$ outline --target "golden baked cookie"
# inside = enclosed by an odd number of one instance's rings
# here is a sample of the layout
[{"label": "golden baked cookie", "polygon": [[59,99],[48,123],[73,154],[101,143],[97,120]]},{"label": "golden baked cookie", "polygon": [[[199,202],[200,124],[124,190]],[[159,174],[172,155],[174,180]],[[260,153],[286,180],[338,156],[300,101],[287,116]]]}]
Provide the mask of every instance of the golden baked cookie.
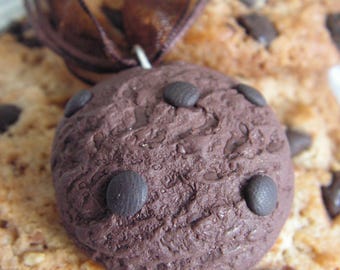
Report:
[{"label": "golden baked cookie", "polygon": [[[189,62],[193,62],[216,69],[224,73],[254,78],[270,75],[276,76],[287,72],[302,75],[317,72],[322,72],[327,68],[339,61],[339,54],[332,42],[330,34],[326,27],[326,18],[328,14],[340,11],[340,1],[305,0],[301,1],[293,0],[282,1],[278,0],[270,0],[256,8],[247,6],[240,0],[211,0],[205,9],[203,14],[199,16],[193,25],[167,56],[166,60],[176,60],[180,59]],[[266,28],[263,24],[269,24],[276,30],[276,35],[271,34],[270,42],[262,41],[269,37],[265,30],[257,30],[254,17],[247,25],[252,25],[251,30],[240,23],[240,18],[254,13],[260,17],[265,18],[266,22],[261,24],[262,29]],[[255,0],[250,2],[264,2]]]}]

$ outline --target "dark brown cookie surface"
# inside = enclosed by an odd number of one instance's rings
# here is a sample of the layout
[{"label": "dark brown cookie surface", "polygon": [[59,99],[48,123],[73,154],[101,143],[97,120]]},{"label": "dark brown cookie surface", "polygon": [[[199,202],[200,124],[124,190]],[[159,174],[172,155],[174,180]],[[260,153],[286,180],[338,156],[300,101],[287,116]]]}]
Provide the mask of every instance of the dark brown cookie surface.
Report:
[{"label": "dark brown cookie surface", "polygon": [[[52,158],[52,168],[58,203],[64,225],[79,246],[96,260],[101,262],[109,269],[204,269],[247,269],[258,261],[273,244],[289,212],[293,191],[293,177],[288,143],[284,132],[269,106],[260,107],[252,103],[231,87],[237,82],[216,72],[195,66],[180,63],[164,66],[148,71],[138,68],[121,73],[93,88],[91,100],[81,109],[68,118],[64,118],[57,131]],[[109,210],[105,196],[108,185],[117,171],[133,171],[144,179],[148,189],[146,202],[138,212],[132,216],[116,215]],[[275,207],[262,216],[249,208],[242,191],[255,174],[270,177],[277,189],[277,196],[266,196],[277,200]],[[167,103],[163,98],[163,91],[166,86],[177,81],[187,82],[195,86],[201,94],[194,107],[187,108],[177,108]],[[269,194],[264,191],[257,194]]]}]

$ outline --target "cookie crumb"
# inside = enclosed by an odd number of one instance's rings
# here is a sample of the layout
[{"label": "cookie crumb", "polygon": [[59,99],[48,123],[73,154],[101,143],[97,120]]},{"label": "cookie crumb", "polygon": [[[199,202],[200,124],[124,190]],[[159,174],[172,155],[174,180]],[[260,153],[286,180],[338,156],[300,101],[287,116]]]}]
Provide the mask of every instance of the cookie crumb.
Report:
[{"label": "cookie crumb", "polygon": [[33,266],[37,265],[41,263],[45,260],[45,254],[43,253],[32,252],[28,253],[25,253],[23,260],[24,264],[24,265],[29,266]]}]

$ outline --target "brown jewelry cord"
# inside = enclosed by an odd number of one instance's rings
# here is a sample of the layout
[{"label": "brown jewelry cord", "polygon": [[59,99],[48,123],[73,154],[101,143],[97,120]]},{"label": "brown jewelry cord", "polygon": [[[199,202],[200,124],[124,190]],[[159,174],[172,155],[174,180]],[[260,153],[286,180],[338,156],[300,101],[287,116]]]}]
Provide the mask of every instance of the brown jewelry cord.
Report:
[{"label": "brown jewelry cord", "polygon": [[[50,1],[44,0],[25,0],[25,5],[33,26],[36,31],[39,38],[51,49],[58,54],[63,57],[69,68],[77,77],[85,81],[92,82],[92,78],[87,78],[86,71],[97,73],[112,73],[121,70],[133,67],[138,65],[138,61],[133,55],[126,57],[122,51],[109,36],[104,28],[88,7],[84,0],[77,0],[81,8],[91,20],[95,27],[102,43],[97,45],[102,47],[107,57],[107,59],[94,56],[89,53],[83,52],[71,43],[65,40],[62,36],[52,25],[50,18],[54,10],[44,10],[42,6],[45,3],[49,8],[51,6]],[[175,18],[175,23],[169,33],[165,35],[165,41],[161,45],[158,50],[152,53],[153,57],[148,56],[152,64],[158,63],[179,37],[189,26],[189,25],[204,7],[208,0],[185,0],[181,2],[183,12]],[[83,74],[80,70],[84,70]],[[130,44],[131,47],[135,44]]]},{"label": "brown jewelry cord", "polygon": [[112,57],[114,61],[118,61],[125,65],[129,66],[132,65],[136,65],[136,60],[134,59],[124,59],[122,54],[113,41],[109,39],[106,32],[99,22],[92,13],[91,13],[86,4],[83,0],[78,0],[79,3],[82,8],[91,19],[95,25],[101,37],[102,41],[104,45],[105,52],[107,53],[108,57]]},{"label": "brown jewelry cord", "polygon": [[163,56],[171,47],[184,33],[190,26],[196,17],[200,14],[202,10],[209,0],[199,0],[201,1],[196,1],[191,13],[190,14],[186,14],[175,29],[173,29],[172,33],[168,36],[170,36],[166,44],[163,48],[158,54],[153,61],[153,62],[157,62],[161,60]]},{"label": "brown jewelry cord", "polygon": [[[105,59],[101,59],[84,53],[77,49],[72,45],[63,41],[63,40],[55,30],[53,30],[47,18],[45,12],[43,12],[40,4],[40,0],[25,0],[25,5],[31,20],[31,22],[38,35],[48,47],[63,57],[68,61],[78,65],[86,69],[98,72],[107,72],[111,71],[114,67],[114,62]],[[34,6],[35,5],[36,12],[33,10]]]}]

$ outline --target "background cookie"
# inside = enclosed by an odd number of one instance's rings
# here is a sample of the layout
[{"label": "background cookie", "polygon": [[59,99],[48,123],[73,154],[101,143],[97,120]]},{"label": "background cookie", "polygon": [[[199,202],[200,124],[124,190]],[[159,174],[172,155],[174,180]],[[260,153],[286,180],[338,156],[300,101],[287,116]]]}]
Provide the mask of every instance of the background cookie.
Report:
[{"label": "background cookie", "polygon": [[31,50],[17,43],[12,37],[2,35],[0,43],[1,64],[4,68],[0,75],[0,104],[14,104],[22,110],[17,122],[10,126],[7,132],[0,134],[0,161],[1,165],[0,176],[0,243],[1,247],[0,268],[5,270],[28,269],[78,269],[87,267],[92,264],[73,245],[66,235],[60,224],[55,205],[54,192],[51,182],[49,159],[52,140],[55,130],[63,111],[62,107],[71,93],[85,86],[70,76],[60,60],[45,50]]},{"label": "background cookie", "polygon": [[[252,9],[236,1],[212,0],[203,15],[168,56],[168,59],[178,59],[204,64],[233,76],[239,76],[241,80],[261,90],[284,124],[306,132],[312,136],[312,146],[294,158],[296,182],[296,189],[292,213],[275,245],[259,265],[257,269],[325,269],[333,270],[340,267],[339,217],[331,220],[322,200],[321,187],[331,183],[331,171],[340,170],[340,146],[339,108],[329,90],[326,74],[328,67],[340,59],[338,51],[324,23],[328,13],[340,11],[338,1],[270,1],[257,12],[265,12],[279,30],[285,33],[272,41],[270,49],[266,49],[247,34],[236,22],[236,14],[250,13]],[[0,136],[0,243],[1,247],[0,268],[7,270],[22,269],[101,269],[76,249],[59,223],[59,218],[56,212],[54,194],[49,166],[50,150],[55,127],[63,113],[62,107],[74,92],[87,87],[69,75],[61,60],[45,49],[24,47],[7,34],[0,38],[0,64],[3,68],[0,74],[0,103],[17,104],[22,110],[18,121]],[[202,40],[201,35],[210,38],[217,56],[211,55],[211,46]],[[220,30],[224,28],[227,21],[228,35],[219,41]],[[208,17],[213,19],[216,11],[216,18],[208,21]],[[225,52],[220,56],[219,51]]]},{"label": "background cookie", "polygon": [[[303,76],[312,72],[324,72],[329,67],[339,61],[339,54],[333,43],[329,32],[326,27],[326,17],[328,13],[340,12],[340,3],[336,1],[321,1],[309,0],[299,1],[289,0],[284,2],[272,0],[265,3],[258,8],[249,7],[239,0],[211,0],[207,6],[203,14],[197,18],[196,22],[176,45],[166,58],[168,60],[179,59],[204,65],[235,76],[240,76],[258,78],[269,75],[275,76],[290,73]],[[255,14],[261,19],[245,19],[251,15]],[[239,19],[247,20],[249,24],[241,23]],[[261,40],[272,40],[264,45]],[[276,34],[271,33],[271,28],[275,29]]]}]

